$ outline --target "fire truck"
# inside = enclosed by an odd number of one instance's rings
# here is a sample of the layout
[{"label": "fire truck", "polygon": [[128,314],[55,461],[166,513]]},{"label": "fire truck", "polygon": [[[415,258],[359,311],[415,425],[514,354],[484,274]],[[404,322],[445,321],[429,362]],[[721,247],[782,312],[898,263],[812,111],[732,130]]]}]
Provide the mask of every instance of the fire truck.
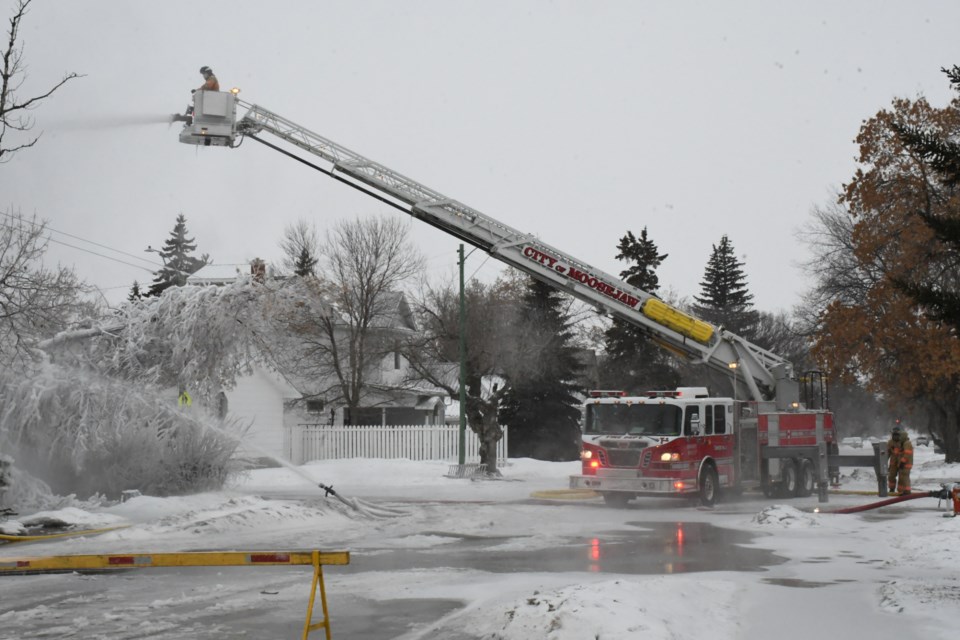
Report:
[{"label": "fire truck", "polygon": [[[228,92],[196,91],[192,113],[179,135],[180,141],[189,145],[238,147],[243,140],[252,139],[485,251],[498,260],[591,305],[608,316],[642,327],[654,342],[680,358],[703,365],[733,380],[734,398],[710,398],[705,388],[685,388],[630,398],[618,392],[597,392],[585,402],[581,473],[570,478],[570,487],[596,490],[608,503],[620,505],[637,496],[693,496],[712,505],[721,490],[762,489],[767,495],[807,496],[816,488],[825,502],[829,475],[838,472],[833,463],[838,441],[821,376],[795,376],[791,363],[729,331],[699,319],[587,263],[369,159],[260,106],[239,100],[237,89]],[[239,119],[238,108],[247,109]]]},{"label": "fire truck", "polygon": [[628,397],[621,391],[593,391],[585,403],[581,474],[571,477],[571,487],[597,490],[608,504],[622,506],[635,496],[697,496],[704,505],[713,505],[722,489],[737,492],[747,488],[761,489],[767,497],[807,497],[817,488],[824,501],[828,477],[838,474],[837,437],[829,410],[810,410],[797,401],[785,410],[778,410],[774,401],[756,400],[742,401],[709,395],[706,388],[688,387],[669,391],[652,391],[643,396]]}]

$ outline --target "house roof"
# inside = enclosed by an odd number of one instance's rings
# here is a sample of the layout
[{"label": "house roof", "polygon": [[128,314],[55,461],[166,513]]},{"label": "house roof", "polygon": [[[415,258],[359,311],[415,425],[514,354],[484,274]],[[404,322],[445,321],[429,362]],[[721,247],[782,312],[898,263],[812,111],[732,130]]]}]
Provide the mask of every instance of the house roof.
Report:
[{"label": "house roof", "polygon": [[202,267],[187,278],[187,283],[193,285],[220,285],[232,283],[240,277],[250,275],[250,263],[243,263],[241,264],[209,264]]}]

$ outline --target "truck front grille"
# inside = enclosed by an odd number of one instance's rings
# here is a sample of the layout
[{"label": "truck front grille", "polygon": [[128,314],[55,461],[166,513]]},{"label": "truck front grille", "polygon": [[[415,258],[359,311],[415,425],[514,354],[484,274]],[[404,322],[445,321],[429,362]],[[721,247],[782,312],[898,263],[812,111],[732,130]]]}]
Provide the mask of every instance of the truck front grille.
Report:
[{"label": "truck front grille", "polygon": [[615,467],[637,467],[639,463],[641,451],[634,449],[611,449],[607,451],[610,466]]}]

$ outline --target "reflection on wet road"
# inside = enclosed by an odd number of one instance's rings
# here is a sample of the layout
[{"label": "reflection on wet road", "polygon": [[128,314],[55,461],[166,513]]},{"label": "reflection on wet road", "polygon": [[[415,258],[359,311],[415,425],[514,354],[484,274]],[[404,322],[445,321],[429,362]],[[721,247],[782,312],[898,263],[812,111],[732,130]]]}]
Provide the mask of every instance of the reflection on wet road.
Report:
[{"label": "reflection on wet road", "polygon": [[768,551],[740,546],[754,537],[747,533],[724,529],[700,522],[635,522],[636,530],[603,531],[592,536],[571,538],[558,545],[547,548],[516,549],[518,541],[522,546],[522,538],[461,536],[440,532],[430,534],[456,539],[427,549],[370,547],[354,552],[347,572],[450,568],[472,569],[497,573],[544,572],[603,572],[627,574],[666,574],[714,571],[758,571],[786,560]]}]

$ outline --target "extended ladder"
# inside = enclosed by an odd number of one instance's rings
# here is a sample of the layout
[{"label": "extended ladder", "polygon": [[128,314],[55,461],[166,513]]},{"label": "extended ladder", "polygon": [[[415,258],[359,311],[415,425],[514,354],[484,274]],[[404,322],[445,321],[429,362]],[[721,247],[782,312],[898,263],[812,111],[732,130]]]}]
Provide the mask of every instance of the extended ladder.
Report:
[{"label": "extended ladder", "polygon": [[[772,395],[781,411],[799,398],[790,363],[775,354],[759,347],[734,334],[692,317],[668,305],[649,293],[636,288],[549,245],[375,162],[257,105],[236,101],[249,110],[235,125],[235,134],[250,137],[363,191],[488,253],[493,257],[592,305],[606,314],[645,328],[659,345],[676,354],[730,375],[731,363],[736,363],[738,378],[746,383],[754,400],[765,400]],[[257,137],[260,131],[265,131],[329,163],[328,170]]]}]

